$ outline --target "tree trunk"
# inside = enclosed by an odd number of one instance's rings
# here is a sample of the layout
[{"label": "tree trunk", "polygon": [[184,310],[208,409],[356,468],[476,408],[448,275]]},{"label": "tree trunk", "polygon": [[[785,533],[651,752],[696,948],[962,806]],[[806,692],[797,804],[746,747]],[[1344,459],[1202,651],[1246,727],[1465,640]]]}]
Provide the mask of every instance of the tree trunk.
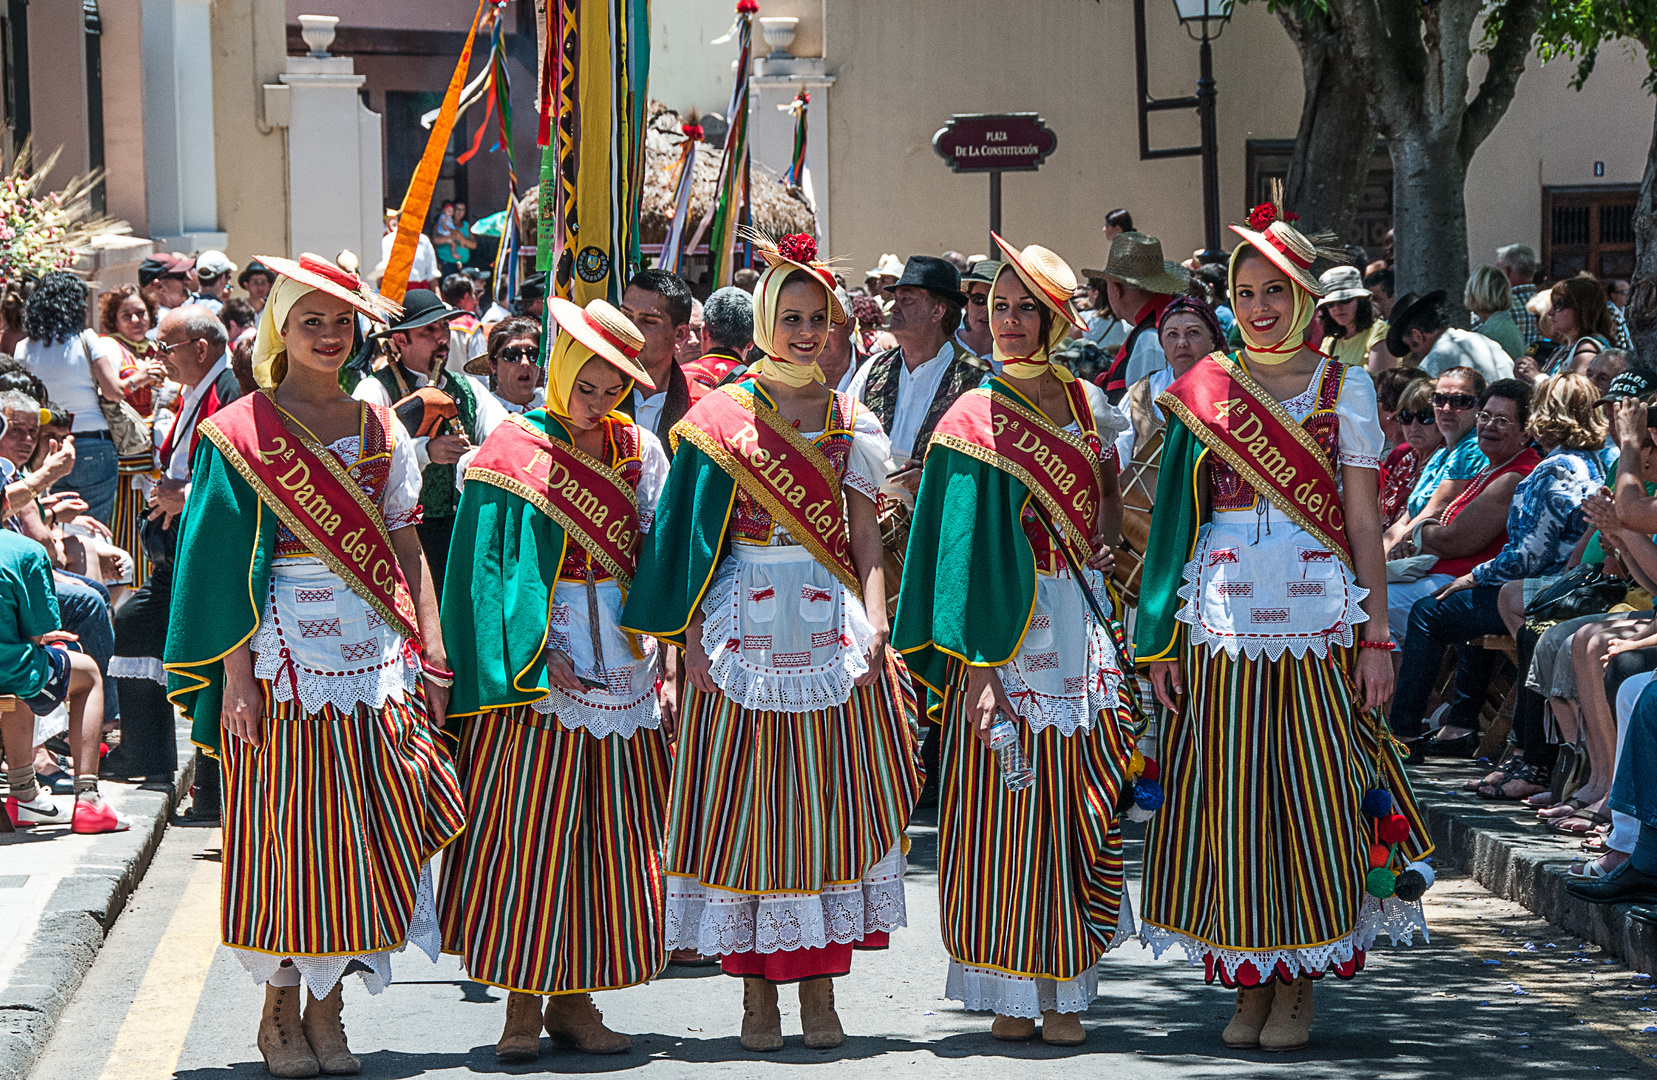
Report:
[{"label": "tree trunk", "polygon": [[1335,233],[1343,244],[1350,240],[1359,202],[1367,182],[1377,131],[1370,110],[1369,84],[1360,76],[1344,37],[1326,11],[1299,11],[1296,5],[1284,4],[1276,13],[1297,47],[1302,65],[1304,89],[1303,108],[1285,188],[1285,205],[1300,215],[1307,231],[1326,230]]},{"label": "tree trunk", "polygon": [[1637,353],[1646,367],[1657,367],[1657,114],[1654,114],[1653,136],[1642,184],[1634,215],[1634,227],[1636,239],[1636,261],[1626,313],[1628,325]]},{"label": "tree trunk", "polygon": [[1393,168],[1395,286],[1399,295],[1410,291],[1422,295],[1440,288],[1447,293],[1446,313],[1463,326],[1469,321],[1461,304],[1469,271],[1464,189],[1467,164],[1459,147],[1459,123],[1451,133],[1433,127],[1430,122],[1420,122],[1396,131],[1388,142]]}]

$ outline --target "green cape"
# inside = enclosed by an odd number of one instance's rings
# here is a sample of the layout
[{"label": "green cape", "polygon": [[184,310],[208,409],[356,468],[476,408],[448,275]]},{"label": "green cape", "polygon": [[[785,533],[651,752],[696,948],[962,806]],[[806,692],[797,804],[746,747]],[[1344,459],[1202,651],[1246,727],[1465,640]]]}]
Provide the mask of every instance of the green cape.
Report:
[{"label": "green cape", "polygon": [[[455,679],[445,729],[458,737],[458,718],[534,702],[548,695],[545,651],[554,586],[564,557],[567,536],[559,524],[518,495],[482,480],[466,483],[457,508],[443,591],[448,600],[441,612],[444,642]],[[567,442],[570,434],[542,409],[522,416],[528,426]]]},{"label": "green cape", "polygon": [[621,622],[622,628],[684,648],[684,632],[704,595],[725,552],[727,525],[738,487],[734,479],[687,439],[674,452],[666,485],[658,503],[651,531],[645,539],[633,586],[624,605]]},{"label": "green cape", "polygon": [[1175,616],[1182,603],[1177,593],[1184,583],[1184,570],[1194,550],[1201,519],[1196,479],[1206,447],[1176,415],[1169,415],[1161,454],[1155,505],[1142,573],[1134,641],[1136,666],[1178,658],[1184,630]]},{"label": "green cape", "polygon": [[220,738],[224,657],[247,641],[257,628],[268,589],[278,520],[211,442],[202,438],[195,453],[190,494],[179,525],[171,599],[172,617],[164,655],[168,697],[192,723],[192,741],[216,755]]}]

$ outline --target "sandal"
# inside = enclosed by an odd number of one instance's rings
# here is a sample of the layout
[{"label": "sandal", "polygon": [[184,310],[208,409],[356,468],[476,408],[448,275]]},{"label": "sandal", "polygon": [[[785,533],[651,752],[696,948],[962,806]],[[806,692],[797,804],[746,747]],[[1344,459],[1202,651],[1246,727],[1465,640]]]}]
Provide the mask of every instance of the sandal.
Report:
[{"label": "sandal", "polygon": [[1475,731],[1452,739],[1432,738],[1425,741],[1426,753],[1436,756],[1470,759],[1474,754],[1481,740],[1480,732]]},{"label": "sandal", "polygon": [[[1565,835],[1581,837],[1586,836],[1596,831],[1601,825],[1610,825],[1611,818],[1607,815],[1598,811],[1580,810],[1566,818],[1550,822],[1546,825],[1549,831]],[[1586,828],[1571,828],[1566,826],[1573,821],[1582,821],[1590,823]]]},{"label": "sandal", "polygon": [[1585,863],[1580,866],[1572,866],[1567,871],[1567,877],[1578,880],[1600,880],[1612,873],[1615,868],[1606,869],[1601,866],[1601,859],[1596,858]]},{"label": "sandal", "polygon": [[1524,764],[1524,758],[1513,755],[1503,759],[1495,769],[1480,779],[1466,781],[1463,786],[1463,790],[1474,791],[1484,787],[1502,785],[1510,778],[1514,769]]},{"label": "sandal", "polygon": [[[1589,803],[1573,796],[1563,802],[1544,807],[1537,815],[1538,819],[1545,822],[1565,819],[1586,808]],[[1546,811],[1559,809],[1569,807],[1569,812],[1553,813],[1546,813]]]},{"label": "sandal", "polygon": [[1549,771],[1519,759],[1501,783],[1481,785],[1476,792],[1479,797],[1491,800],[1516,801],[1534,793],[1537,791],[1509,792],[1508,787],[1514,782],[1532,786],[1538,791],[1547,789],[1549,782]]}]

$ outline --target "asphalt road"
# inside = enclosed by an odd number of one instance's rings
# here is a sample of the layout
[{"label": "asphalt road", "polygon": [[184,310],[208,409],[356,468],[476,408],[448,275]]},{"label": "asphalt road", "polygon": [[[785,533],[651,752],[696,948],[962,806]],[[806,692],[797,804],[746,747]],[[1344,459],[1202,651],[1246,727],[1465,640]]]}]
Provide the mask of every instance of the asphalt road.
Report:
[{"label": "asphalt road", "polygon": [[[651,985],[596,995],[611,1027],[633,1034],[633,1052],[601,1059],[549,1048],[535,1065],[501,1068],[492,1055],[504,1015],[504,993],[469,982],[452,957],[435,966],[411,951],[395,958],[396,985],[372,998],[355,977],[347,980],[345,1025],[368,1079],[495,1074],[631,1072],[642,1078],[799,1075],[811,1064],[861,1076],[1007,1077],[1025,1061],[1041,1062],[1040,1073],[1127,1079],[1174,1077],[1442,1078],[1529,1077],[1567,1078],[1644,1073],[1657,1068],[1657,1001],[1647,1002],[1651,981],[1455,874],[1442,874],[1427,899],[1432,944],[1375,951],[1358,980],[1319,987],[1312,1046],[1287,1056],[1227,1050],[1217,1036],[1231,1012],[1229,995],[1174,958],[1159,961],[1133,943],[1108,956],[1083,1047],[1071,1050],[997,1042],[988,1037],[989,1015],[968,1013],[941,997],[947,963],[938,936],[934,830],[917,823],[908,884],[909,927],[886,953],[857,954],[852,974],[835,985],[848,1042],[837,1051],[806,1051],[799,1041],[798,1006],[788,989],[782,995],[786,1049],[774,1055],[750,1055],[739,1046],[740,985],[712,969],[674,969]],[[262,992],[217,941],[218,831],[174,824],[33,1075],[38,1080],[251,1080],[267,1076],[254,1044]]]}]

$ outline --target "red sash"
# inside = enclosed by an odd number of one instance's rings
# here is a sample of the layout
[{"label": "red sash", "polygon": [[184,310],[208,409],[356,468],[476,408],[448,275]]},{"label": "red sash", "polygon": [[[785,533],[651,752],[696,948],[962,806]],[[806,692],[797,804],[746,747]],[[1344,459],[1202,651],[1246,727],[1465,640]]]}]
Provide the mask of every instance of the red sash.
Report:
[{"label": "red sash", "polygon": [[542,432],[520,416],[512,415],[490,433],[466,473],[467,482],[476,480],[505,489],[526,500],[557,523],[569,537],[601,563],[624,589],[631,587],[640,535],[635,490],[622,476],[562,440]]},{"label": "red sash", "polygon": [[1015,477],[1025,484],[1083,562],[1093,556],[1092,539],[1096,531],[1102,497],[1097,436],[1092,434],[1092,412],[1080,383],[1068,383],[1071,404],[1084,430],[1082,434],[1062,432],[1021,396],[997,379],[992,390],[984,386],[961,395],[934,431],[933,442],[985,462]]},{"label": "red sash", "polygon": [[[382,514],[338,460],[299,427],[289,428],[279,407],[264,393],[257,393],[227,408],[200,422],[199,433],[211,441],[289,530],[418,649],[420,636],[411,594],[389,540]],[[370,412],[365,421],[390,427],[389,409],[366,405]]]},{"label": "red sash", "polygon": [[1201,442],[1223,458],[1259,493],[1351,566],[1351,548],[1344,530],[1344,509],[1333,466],[1311,435],[1238,365],[1217,351],[1202,359],[1157,399],[1158,405],[1176,414]]},{"label": "red sash", "polygon": [[821,563],[861,599],[861,588],[850,551],[850,540],[838,472],[824,454],[739,383],[711,390],[670,432],[676,449],[679,440],[689,440],[728,474]]}]

